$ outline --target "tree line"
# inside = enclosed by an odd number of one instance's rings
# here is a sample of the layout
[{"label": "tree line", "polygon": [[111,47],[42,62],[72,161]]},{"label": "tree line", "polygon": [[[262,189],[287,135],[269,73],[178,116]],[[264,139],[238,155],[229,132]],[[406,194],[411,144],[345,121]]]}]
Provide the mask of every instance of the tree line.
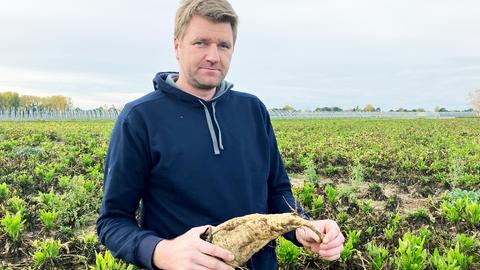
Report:
[{"label": "tree line", "polygon": [[61,95],[56,95],[52,96],[42,97],[30,95],[20,95],[15,92],[0,92],[0,110],[8,110],[19,111],[23,110],[39,112],[64,112],[68,110],[72,109],[72,105],[71,98],[66,97]]}]

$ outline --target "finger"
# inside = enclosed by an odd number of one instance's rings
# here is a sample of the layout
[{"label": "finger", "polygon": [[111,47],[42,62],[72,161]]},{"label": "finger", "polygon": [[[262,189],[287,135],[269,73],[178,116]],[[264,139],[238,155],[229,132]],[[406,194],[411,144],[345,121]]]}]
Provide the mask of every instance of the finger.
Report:
[{"label": "finger", "polygon": [[234,260],[234,255],[229,251],[225,249],[219,247],[213,244],[209,243],[205,241],[201,241],[198,245],[198,248],[201,253],[215,257],[216,257],[228,262]]},{"label": "finger", "polygon": [[334,257],[338,255],[340,255],[343,250],[343,245],[336,247],[332,249],[324,250],[322,249],[318,250],[318,253],[321,257],[326,258]]},{"label": "finger", "polygon": [[326,250],[334,248],[343,244],[345,239],[342,234],[338,234],[336,238],[334,239],[329,241],[328,244],[323,244],[325,243],[320,244],[319,247],[321,249]]},{"label": "finger", "polygon": [[314,231],[307,227],[303,226],[299,228],[303,233],[303,238],[305,241],[310,243],[315,242],[320,242],[320,238]]},{"label": "finger", "polygon": [[337,237],[340,233],[338,226],[331,224],[333,225],[328,225],[325,237],[324,237],[322,242],[325,244],[326,244]]},{"label": "finger", "polygon": [[189,232],[195,235],[201,236],[199,235],[203,233],[209,228],[212,228],[212,226],[208,225],[202,225],[204,226],[195,227],[190,229]]},{"label": "finger", "polygon": [[197,270],[210,270],[209,268],[199,265],[193,265],[192,267],[191,265],[191,268],[188,269]]},{"label": "finger", "polygon": [[323,259],[328,261],[332,261],[336,260],[340,258],[340,254],[337,255],[329,257],[323,257]]},{"label": "finger", "polygon": [[197,264],[208,269],[223,270],[233,270],[233,268],[225,263],[219,259],[211,256],[200,253],[197,253],[199,254],[192,258],[192,261]]}]

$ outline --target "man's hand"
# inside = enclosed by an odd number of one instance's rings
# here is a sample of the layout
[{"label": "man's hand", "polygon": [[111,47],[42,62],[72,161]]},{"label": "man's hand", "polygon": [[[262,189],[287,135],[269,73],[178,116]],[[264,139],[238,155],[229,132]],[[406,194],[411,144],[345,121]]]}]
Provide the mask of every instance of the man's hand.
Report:
[{"label": "man's hand", "polygon": [[234,258],[233,254],[226,250],[205,241],[200,238],[200,236],[210,225],[204,225],[206,226],[196,227],[191,229],[182,235],[172,240],[163,240],[159,242],[155,248],[153,256],[153,264],[160,269],[182,269],[205,270],[209,269],[228,270],[233,270],[233,268],[224,262],[232,261]]},{"label": "man's hand", "polygon": [[345,239],[338,226],[336,222],[332,220],[317,220],[309,222],[316,227],[318,231],[324,234],[323,241],[320,242],[317,234],[310,229],[306,227],[301,227],[296,230],[296,238],[304,247],[309,249],[313,252],[319,254],[323,259],[331,261],[339,258],[341,253],[344,249],[343,244]]}]

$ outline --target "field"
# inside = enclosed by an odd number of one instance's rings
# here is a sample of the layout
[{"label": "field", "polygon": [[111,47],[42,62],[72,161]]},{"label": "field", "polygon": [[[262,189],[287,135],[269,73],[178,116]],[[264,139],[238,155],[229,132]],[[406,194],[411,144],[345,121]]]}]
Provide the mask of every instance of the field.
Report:
[{"label": "field", "polygon": [[[329,263],[281,238],[276,249],[282,269],[480,269],[480,118],[462,119],[412,119],[406,120],[374,119],[273,120],[280,150],[293,184],[295,196],[313,218],[329,218],[337,220],[347,240],[340,260]],[[0,269],[135,269],[113,258],[98,241],[94,228],[102,194],[103,164],[113,121],[79,122],[54,122],[0,122],[0,248]]]}]

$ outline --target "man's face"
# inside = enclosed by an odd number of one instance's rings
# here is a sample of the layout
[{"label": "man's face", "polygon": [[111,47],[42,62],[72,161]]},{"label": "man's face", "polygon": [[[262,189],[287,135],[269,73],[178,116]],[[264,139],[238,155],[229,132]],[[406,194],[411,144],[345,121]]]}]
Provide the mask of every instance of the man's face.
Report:
[{"label": "man's face", "polygon": [[210,90],[218,86],[227,74],[229,67],[233,51],[233,35],[230,23],[214,23],[203,17],[198,15],[193,16],[185,32],[183,39],[179,40],[175,37],[174,42],[176,57],[179,63],[179,82],[187,84],[197,90]]}]

